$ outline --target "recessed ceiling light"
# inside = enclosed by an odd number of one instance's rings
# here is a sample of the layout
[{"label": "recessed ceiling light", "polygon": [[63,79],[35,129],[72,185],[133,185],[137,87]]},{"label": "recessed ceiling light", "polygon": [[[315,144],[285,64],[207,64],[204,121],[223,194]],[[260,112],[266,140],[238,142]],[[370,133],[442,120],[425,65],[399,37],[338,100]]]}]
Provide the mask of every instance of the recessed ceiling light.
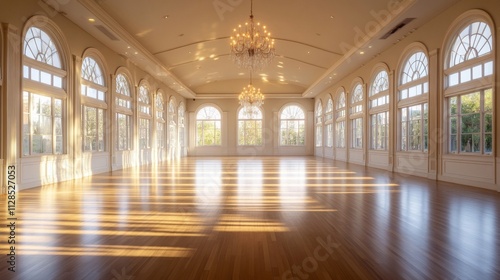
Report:
[{"label": "recessed ceiling light", "polygon": [[363,51],[358,52],[362,55],[366,52]]},{"label": "recessed ceiling light", "polygon": [[164,18],[164,19],[168,19],[169,17],[169,15],[165,15]]},{"label": "recessed ceiling light", "polygon": [[370,48],[372,48],[371,44],[368,48],[372,49]]},{"label": "recessed ceiling light", "polygon": [[127,49],[130,49],[132,47],[128,46],[127,45]]},{"label": "recessed ceiling light", "polygon": [[92,23],[96,21],[95,20],[94,18],[89,18],[88,21]]},{"label": "recessed ceiling light", "polygon": [[334,19],[334,16],[332,15],[331,14],[330,19]]},{"label": "recessed ceiling light", "polygon": [[137,51],[133,54],[137,55],[139,53]]}]

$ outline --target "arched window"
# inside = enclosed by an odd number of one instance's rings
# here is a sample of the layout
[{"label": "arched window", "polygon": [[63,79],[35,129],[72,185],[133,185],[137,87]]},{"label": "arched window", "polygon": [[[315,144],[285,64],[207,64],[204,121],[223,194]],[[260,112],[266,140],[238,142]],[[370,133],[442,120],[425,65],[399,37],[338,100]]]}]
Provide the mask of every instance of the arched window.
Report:
[{"label": "arched window", "polygon": [[131,91],[131,86],[129,80],[126,75],[121,73],[116,75],[115,82],[115,100],[116,120],[117,138],[116,149],[121,151],[126,150],[132,150],[133,128],[133,116],[132,105],[133,101]]},{"label": "arched window", "polygon": [[106,147],[105,145],[106,141],[105,138],[107,134],[105,131],[106,124],[105,124],[107,104],[106,101],[106,93],[107,91],[101,59],[96,51],[91,51],[88,55],[84,57],[82,62],[81,77],[82,112],[83,146],[83,151],[88,152],[98,152],[105,151]]},{"label": "arched window", "polygon": [[285,146],[301,146],[305,145],[305,114],[302,108],[296,105],[287,105],[282,111],[280,115],[280,145]]},{"label": "arched window", "polygon": [[345,148],[346,125],[346,96],[344,91],[343,88],[339,94],[338,92],[338,95],[336,105],[336,147],[339,148]]},{"label": "arched window", "polygon": [[238,146],[259,146],[263,144],[262,139],[262,127],[263,125],[262,118],[263,120],[261,108],[254,108],[254,112],[251,114],[246,113],[244,108],[240,108],[238,115]]},{"label": "arched window", "polygon": [[199,110],[196,116],[196,146],[216,146],[221,145],[221,115],[220,111],[216,108],[212,106],[206,106]]},{"label": "arched window", "polygon": [[448,153],[463,154],[480,154],[491,155],[493,151],[493,118],[494,106],[493,101],[494,41],[491,21],[485,16],[474,16],[469,17],[458,24],[448,43],[444,68],[445,78],[445,102],[447,106],[448,120]]},{"label": "arched window", "polygon": [[351,148],[360,149],[363,147],[363,89],[362,84],[358,82],[354,85],[352,93],[350,113],[351,129]]},{"label": "arched window", "polygon": [[328,99],[326,104],[325,113],[325,117],[326,137],[326,147],[333,147],[333,103],[332,99],[330,95],[328,95]]},{"label": "arched window", "polygon": [[139,113],[138,117],[139,127],[139,149],[147,149],[151,147],[151,132],[152,112],[151,93],[149,84],[145,80],[140,83],[138,91],[138,105]]},{"label": "arched window", "polygon": [[157,148],[161,149],[166,147],[165,141],[166,137],[165,135],[166,117],[165,109],[164,95],[163,91],[159,90],[158,89],[156,96],[155,104],[156,122],[156,136]]},{"label": "arched window", "polygon": [[178,108],[178,120],[179,140],[179,146],[180,148],[184,148],[185,146],[185,112],[186,110],[184,102],[181,102]]},{"label": "arched window", "polygon": [[315,120],[316,124],[316,130],[315,128],[316,134],[316,147],[320,147],[322,146],[323,130],[323,109],[321,101],[319,101],[316,106],[316,110],[315,114],[316,116]]},{"label": "arched window", "polygon": [[375,74],[370,87],[370,121],[371,131],[370,135],[371,139],[371,143],[370,148],[373,150],[387,150],[388,146],[389,120],[389,78],[388,73],[384,68]]},{"label": "arched window", "polygon": [[176,148],[178,135],[177,132],[177,114],[176,116],[177,106],[175,97],[171,97],[169,103],[168,111],[169,123],[169,132],[170,138],[169,142],[171,148]]},{"label": "arched window", "polygon": [[429,68],[427,56],[423,51],[418,49],[409,52],[403,65],[399,83],[399,97],[398,106],[400,123],[398,128],[400,132],[399,136],[400,151],[428,151],[428,102],[429,80],[428,74]]},{"label": "arched window", "polygon": [[23,53],[23,131],[22,137],[23,139],[22,151],[23,155],[61,154],[65,152],[65,123],[64,125],[67,92],[66,94],[66,69],[63,68],[62,58],[58,46],[58,42],[54,41],[49,24],[47,30],[32,26],[27,29],[24,36]]}]

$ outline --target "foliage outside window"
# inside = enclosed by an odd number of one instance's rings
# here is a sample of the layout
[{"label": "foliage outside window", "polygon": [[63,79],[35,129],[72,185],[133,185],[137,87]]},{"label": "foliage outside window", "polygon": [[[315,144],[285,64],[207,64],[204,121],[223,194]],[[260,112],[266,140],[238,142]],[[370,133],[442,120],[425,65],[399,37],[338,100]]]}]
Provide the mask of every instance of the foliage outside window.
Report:
[{"label": "foliage outside window", "polygon": [[400,109],[401,113],[401,145],[400,149],[403,151],[428,151],[428,107],[427,103],[412,106],[406,107]]},{"label": "foliage outside window", "polygon": [[326,137],[326,147],[333,147],[333,140],[334,135],[333,126],[333,102],[331,98],[329,96],[327,103],[325,111],[325,117]]},{"label": "foliage outside window", "polygon": [[371,143],[371,149],[376,150],[387,150],[388,136],[388,123],[389,125],[388,116],[389,112],[379,112],[381,113],[371,114],[371,136],[372,134]]},{"label": "foliage outside window", "polygon": [[341,92],[337,101],[336,108],[336,147],[339,148],[345,148],[346,142],[346,118],[345,120],[346,114],[346,97],[344,92]]},{"label": "foliage outside window", "polygon": [[83,151],[88,152],[105,151],[105,146],[104,119],[104,115],[105,110],[98,108],[86,106],[84,105],[82,109],[83,135]]},{"label": "foliage outside window", "polygon": [[299,107],[295,105],[289,105],[284,108],[281,113],[280,118],[280,145],[285,146],[301,146],[305,145],[305,114],[303,110]]},{"label": "foliage outside window", "polygon": [[169,122],[169,136],[170,134],[169,144],[171,148],[176,148],[177,146],[177,139],[178,135],[177,128],[177,122],[176,113],[177,107],[176,103],[175,98],[172,97],[169,102],[168,110]]},{"label": "foliage outside window", "polygon": [[238,115],[238,146],[260,146],[263,144],[262,139],[262,124],[263,126],[262,117],[262,111],[257,108],[253,114],[246,114],[244,108],[240,108]]},{"label": "foliage outside window", "polygon": [[155,124],[153,119],[152,110],[152,105],[153,107],[149,84],[145,81],[142,81],[139,86],[138,91],[138,101],[138,125],[139,147],[141,149],[149,149],[151,146],[151,135],[152,125]]},{"label": "foliage outside window", "polygon": [[323,117],[322,104],[323,103],[319,102],[316,107],[316,147],[321,147],[323,143],[322,144],[323,136]]},{"label": "foliage outside window", "polygon": [[464,153],[491,154],[493,145],[493,98],[492,89],[478,91],[449,98],[449,129],[450,141],[449,145],[451,153]]},{"label": "foliage outside window", "polygon": [[124,74],[119,74],[116,76],[115,95],[116,121],[117,137],[116,141],[117,141],[116,149],[120,151],[132,149],[132,141],[133,137],[132,130],[133,126],[132,125],[133,114],[132,107],[132,98],[130,88],[130,83]]},{"label": "foliage outside window", "polygon": [[155,105],[156,109],[155,111],[156,113],[156,136],[157,148],[164,148],[166,147],[165,138],[165,128],[166,124],[165,113],[165,107],[164,103],[163,94],[161,91],[158,91],[156,97]]},{"label": "foliage outside window", "polygon": [[221,146],[221,115],[218,109],[214,107],[210,106],[206,106],[199,111],[196,116],[196,146]]},{"label": "foliage outside window", "polygon": [[361,149],[363,146],[362,140],[363,136],[363,119],[361,118],[356,118],[351,120],[352,132],[352,140],[351,147],[357,149]]},{"label": "foliage outside window", "polygon": [[361,84],[357,83],[354,87],[352,96],[351,101],[351,111],[350,115],[351,123],[351,148],[357,149],[361,149],[363,146],[363,88]]}]

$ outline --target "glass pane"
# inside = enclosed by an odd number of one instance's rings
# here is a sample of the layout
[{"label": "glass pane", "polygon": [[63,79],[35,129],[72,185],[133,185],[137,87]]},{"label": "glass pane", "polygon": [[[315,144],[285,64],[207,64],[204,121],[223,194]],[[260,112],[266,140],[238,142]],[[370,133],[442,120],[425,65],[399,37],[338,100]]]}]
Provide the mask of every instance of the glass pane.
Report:
[{"label": "glass pane", "polygon": [[453,97],[449,99],[449,107],[450,115],[456,115],[458,113],[457,110],[457,102],[458,98],[457,97]]},{"label": "glass pane", "polygon": [[463,95],[460,97],[461,105],[461,113],[463,114],[467,114],[471,113],[480,112],[480,101],[481,101],[479,92]]},{"label": "glass pane", "polygon": [[484,91],[484,111],[487,112],[491,112],[493,109],[493,104],[492,89],[488,89]]},{"label": "glass pane", "polygon": [[472,77],[473,79],[477,79],[482,77],[482,65],[479,65],[472,68]]},{"label": "glass pane", "polygon": [[459,84],[459,77],[458,73],[454,73],[450,75],[449,78],[448,82],[449,86],[454,86]]},{"label": "glass pane", "polygon": [[24,65],[23,68],[23,77],[29,79],[30,75],[30,68],[28,66]]},{"label": "glass pane", "polygon": [[470,134],[462,134],[461,139],[461,152],[472,152],[472,135]]},{"label": "glass pane", "polygon": [[57,76],[53,76],[53,86],[58,88],[62,88],[62,78]]},{"label": "glass pane", "polygon": [[31,79],[35,81],[40,81],[40,71],[36,69],[32,68],[31,69]]},{"label": "glass pane", "polygon": [[493,153],[492,152],[492,142],[493,144],[492,134],[485,134],[484,151],[484,153],[489,154]]},{"label": "glass pane", "polygon": [[485,63],[484,66],[484,76],[488,76],[493,74],[493,62],[490,61],[490,62]]},{"label": "glass pane", "polygon": [[40,72],[41,76],[41,80],[40,81],[45,84],[50,85],[52,85],[52,75],[43,71]]},{"label": "glass pane", "polygon": [[476,153],[480,153],[481,151],[480,147],[481,143],[481,139],[480,134],[473,134],[472,137],[472,152]]},{"label": "glass pane", "polygon": [[480,122],[480,115],[478,112],[477,114],[463,115],[461,118],[461,133],[478,133],[481,131]]},{"label": "glass pane", "polygon": [[451,135],[450,138],[450,152],[455,153],[457,152],[457,136],[455,135]]},{"label": "glass pane", "polygon": [[493,122],[493,118],[491,113],[487,114],[485,114],[484,119],[484,130],[486,133],[490,133],[492,132]]},{"label": "glass pane", "polygon": [[452,117],[451,119],[450,117],[450,133],[453,134],[457,134],[458,131],[457,126],[457,119],[456,117]]},{"label": "glass pane", "polygon": [[469,69],[467,69],[460,72],[460,82],[463,83],[467,82],[471,80],[471,70]]}]

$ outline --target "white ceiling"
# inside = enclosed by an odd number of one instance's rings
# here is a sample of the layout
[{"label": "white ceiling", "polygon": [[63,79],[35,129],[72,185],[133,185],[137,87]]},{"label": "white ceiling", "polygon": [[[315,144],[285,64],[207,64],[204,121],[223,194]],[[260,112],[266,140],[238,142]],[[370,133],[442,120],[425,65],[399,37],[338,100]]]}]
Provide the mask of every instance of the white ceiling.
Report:
[{"label": "white ceiling", "polygon": [[[235,96],[249,81],[248,71],[237,67],[229,57],[229,39],[234,28],[247,21],[250,13],[250,0],[193,0],[189,1],[155,0],[77,0],[58,7],[66,16],[112,49],[144,69],[187,98],[213,98]],[[346,75],[411,32],[430,19],[460,0],[267,0],[254,0],[253,11],[255,20],[265,24],[275,40],[276,56],[271,65],[253,75],[253,84],[259,86],[268,97],[313,97],[327,88],[336,80]],[[380,39],[383,35],[392,30],[405,18],[416,18],[386,39]],[[103,28],[109,35],[102,32]],[[90,17],[96,21],[90,22]]]}]

